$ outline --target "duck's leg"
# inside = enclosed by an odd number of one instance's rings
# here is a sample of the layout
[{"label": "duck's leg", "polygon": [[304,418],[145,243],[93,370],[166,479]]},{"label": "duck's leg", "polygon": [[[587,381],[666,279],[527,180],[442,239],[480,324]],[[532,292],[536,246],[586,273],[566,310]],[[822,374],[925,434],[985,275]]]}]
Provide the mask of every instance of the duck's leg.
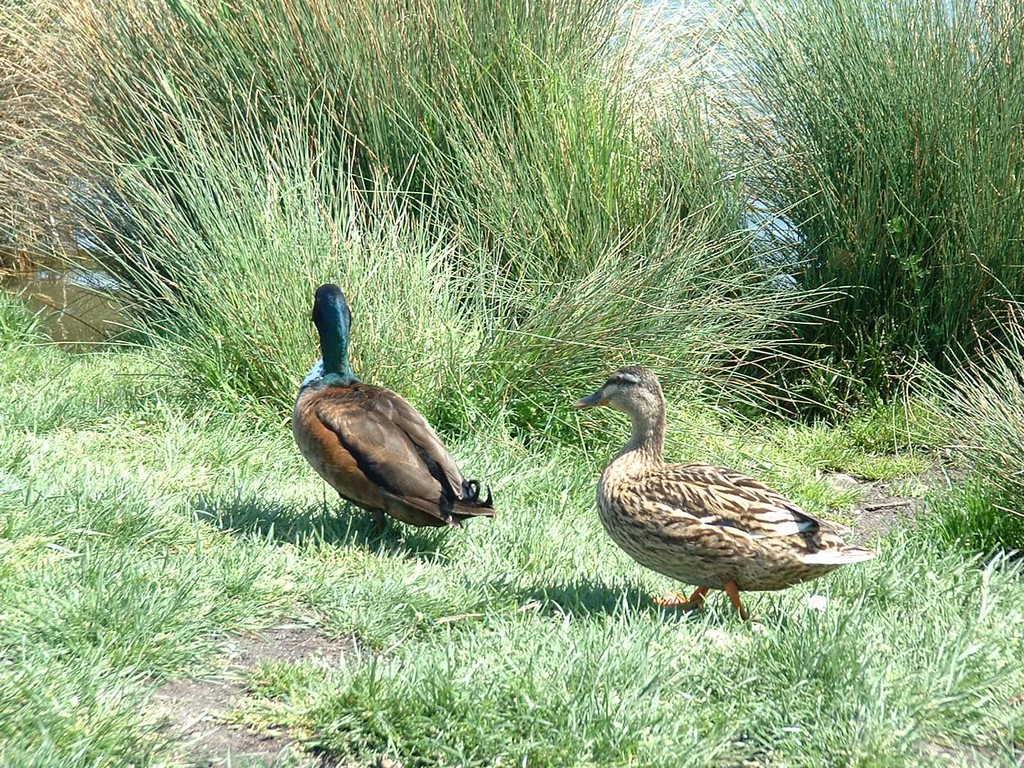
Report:
[{"label": "duck's leg", "polygon": [[724,585],[724,590],[728,595],[732,603],[737,610],[742,620],[749,620],[749,613],[743,605],[741,601],[737,584],[730,581]]},{"label": "duck's leg", "polygon": [[709,588],[705,587],[699,587],[691,594],[689,598],[685,598],[680,593],[674,592],[670,592],[661,598],[654,601],[657,605],[664,607],[679,608],[689,610],[696,610],[702,607]]}]

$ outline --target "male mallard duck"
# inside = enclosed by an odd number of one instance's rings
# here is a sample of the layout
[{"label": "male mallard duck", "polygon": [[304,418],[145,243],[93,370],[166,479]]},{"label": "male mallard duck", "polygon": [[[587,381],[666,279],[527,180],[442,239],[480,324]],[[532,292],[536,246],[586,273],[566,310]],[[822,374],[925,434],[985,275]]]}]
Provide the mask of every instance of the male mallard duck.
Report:
[{"label": "male mallard duck", "polygon": [[482,500],[478,481],[464,479],[457,465],[432,428],[407,400],[387,388],[362,384],[352,372],[347,355],[352,314],[340,287],[327,283],[316,290],[312,319],[319,333],[322,357],[302,384],[295,404],[292,425],[298,448],[315,470],[346,500],[372,512],[378,529],[383,528],[385,512],[400,521],[418,526],[458,525],[469,517],[494,515],[490,495]]},{"label": "male mallard duck", "polygon": [[673,593],[659,603],[697,609],[710,589],[724,589],[744,620],[748,616],[738,592],[777,590],[816,578],[843,565],[867,560],[875,556],[870,550],[845,544],[834,530],[760,482],[732,470],[705,464],[666,464],[663,459],[666,406],[660,383],[652,371],[631,365],[615,372],[597,392],[576,402],[575,407],[609,406],[628,413],[632,424],[631,439],[603,471],[598,488],[599,517],[611,538],[641,565],[698,588],[688,599]]}]

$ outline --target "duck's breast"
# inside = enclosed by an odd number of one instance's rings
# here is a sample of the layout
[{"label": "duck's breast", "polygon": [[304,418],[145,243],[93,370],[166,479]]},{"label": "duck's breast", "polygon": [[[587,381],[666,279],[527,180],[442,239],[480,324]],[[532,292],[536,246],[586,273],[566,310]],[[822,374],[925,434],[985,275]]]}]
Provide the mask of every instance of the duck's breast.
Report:
[{"label": "duck's breast", "polygon": [[720,588],[729,580],[730,565],[712,543],[698,539],[696,527],[669,506],[653,500],[642,493],[642,485],[634,480],[622,483],[614,476],[602,478],[598,488],[598,510],[602,524],[612,540],[631,557],[645,567],[690,585]]}]

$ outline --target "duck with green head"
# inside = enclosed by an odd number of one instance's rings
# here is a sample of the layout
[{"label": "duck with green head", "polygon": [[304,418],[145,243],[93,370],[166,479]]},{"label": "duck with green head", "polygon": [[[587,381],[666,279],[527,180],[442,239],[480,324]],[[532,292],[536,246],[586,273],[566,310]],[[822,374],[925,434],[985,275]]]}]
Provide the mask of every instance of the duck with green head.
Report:
[{"label": "duck with green head", "polygon": [[324,283],[316,291],[312,318],[319,334],[322,357],[302,383],[294,409],[292,425],[297,446],[310,464],[345,500],[372,512],[378,530],[383,528],[385,514],[415,526],[456,526],[468,518],[495,514],[490,494],[481,499],[479,481],[464,479],[456,463],[429,424],[406,399],[388,389],[361,383],[351,369],[347,352],[353,316],[340,287]]}]

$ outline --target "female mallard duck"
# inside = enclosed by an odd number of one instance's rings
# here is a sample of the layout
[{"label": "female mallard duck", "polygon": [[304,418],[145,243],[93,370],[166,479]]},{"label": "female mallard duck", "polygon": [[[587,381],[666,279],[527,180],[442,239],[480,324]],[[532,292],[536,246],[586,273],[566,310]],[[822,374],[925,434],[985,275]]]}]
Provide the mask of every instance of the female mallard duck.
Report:
[{"label": "female mallard duck", "polygon": [[346,500],[372,512],[378,530],[383,527],[385,513],[401,521],[418,526],[458,525],[469,517],[494,515],[490,493],[485,500],[480,497],[480,485],[476,480],[465,481],[456,464],[432,428],[407,400],[391,390],[361,383],[352,372],[347,355],[352,316],[340,287],[328,283],[317,288],[312,316],[320,337],[322,357],[301,385],[292,419],[293,433],[300,450],[312,467]]},{"label": "female mallard duck", "polygon": [[820,576],[843,565],[867,560],[875,556],[870,550],[845,544],[833,529],[761,483],[732,470],[705,464],[666,464],[663,459],[665,428],[665,401],[658,378],[647,369],[631,366],[616,371],[597,392],[576,402],[575,408],[607,406],[626,412],[632,421],[631,439],[603,471],[598,488],[599,517],[611,538],[640,564],[697,588],[688,599],[674,593],[661,600],[661,604],[699,609],[709,589],[724,589],[744,620],[748,616],[738,592],[777,590]]}]

